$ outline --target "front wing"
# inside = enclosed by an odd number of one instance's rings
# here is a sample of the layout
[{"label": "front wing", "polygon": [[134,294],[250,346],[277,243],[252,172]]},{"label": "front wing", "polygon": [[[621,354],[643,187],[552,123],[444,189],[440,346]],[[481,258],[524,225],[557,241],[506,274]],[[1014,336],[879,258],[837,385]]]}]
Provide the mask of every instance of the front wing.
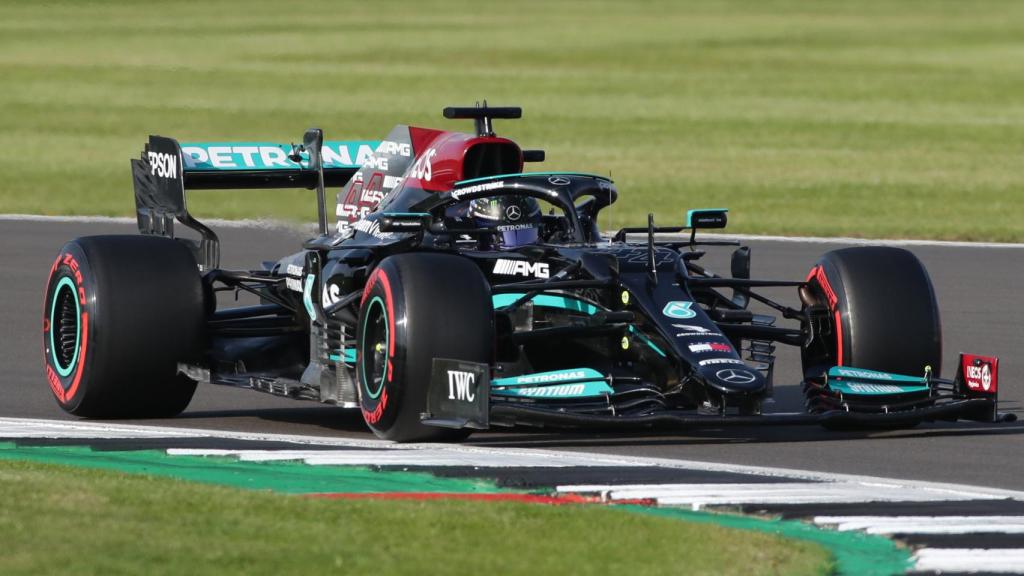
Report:
[{"label": "front wing", "polygon": [[[517,402],[493,401],[487,365],[436,359],[428,396],[428,408],[421,418],[425,424],[444,427],[485,429],[494,426],[529,426],[573,428],[632,429],[679,429],[683,428],[757,425],[820,425],[831,428],[897,428],[933,421],[1013,422],[1016,414],[998,412],[998,359],[962,353],[956,378],[949,380],[926,375],[920,378],[847,367],[834,367],[819,378],[811,378],[804,382],[804,390],[808,393],[807,412],[753,415],[706,414],[691,410],[660,408],[641,413],[617,413],[613,410],[604,412],[593,410],[593,402],[576,404],[581,409],[573,409],[573,403]],[[475,385],[471,394],[457,394],[453,374],[470,374]]]}]

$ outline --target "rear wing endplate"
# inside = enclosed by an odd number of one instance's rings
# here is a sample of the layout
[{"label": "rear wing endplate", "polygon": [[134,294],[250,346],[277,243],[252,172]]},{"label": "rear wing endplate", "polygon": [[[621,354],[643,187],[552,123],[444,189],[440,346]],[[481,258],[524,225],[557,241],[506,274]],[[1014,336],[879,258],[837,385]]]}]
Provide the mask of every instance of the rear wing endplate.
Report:
[{"label": "rear wing endplate", "polygon": [[305,188],[317,190],[321,232],[325,234],[326,222],[324,191],[325,186],[343,186],[373,153],[379,143],[374,141],[323,141],[322,130],[312,129],[306,132],[302,146],[261,142],[179,143],[173,138],[151,135],[140,158],[131,160],[138,226],[141,233],[174,238],[174,221],[200,233],[200,241],[182,240],[190,245],[201,269],[207,270],[219,267],[219,241],[215,233],[192,216],[187,209],[185,190]]}]

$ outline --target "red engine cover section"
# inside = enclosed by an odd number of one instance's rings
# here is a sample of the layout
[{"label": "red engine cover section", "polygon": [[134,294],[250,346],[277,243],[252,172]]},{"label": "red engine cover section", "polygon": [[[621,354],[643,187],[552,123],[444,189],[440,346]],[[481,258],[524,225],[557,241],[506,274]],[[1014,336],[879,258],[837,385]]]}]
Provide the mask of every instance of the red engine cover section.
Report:
[{"label": "red engine cover section", "polygon": [[484,176],[520,172],[522,168],[522,155],[518,145],[508,139],[497,137],[483,137],[457,132],[443,132],[410,126],[409,130],[416,159],[407,174],[407,185],[414,185],[428,191],[438,192],[450,190],[457,181]]},{"label": "red engine cover section", "polygon": [[988,394],[995,394],[998,389],[998,358],[969,354],[961,354],[961,370],[964,381],[970,391]]}]

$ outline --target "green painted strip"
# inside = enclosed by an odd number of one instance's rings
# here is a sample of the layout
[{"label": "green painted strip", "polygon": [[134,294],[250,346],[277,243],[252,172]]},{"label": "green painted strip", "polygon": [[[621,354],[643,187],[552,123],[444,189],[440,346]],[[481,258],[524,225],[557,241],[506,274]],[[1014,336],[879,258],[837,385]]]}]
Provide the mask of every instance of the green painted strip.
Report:
[{"label": "green painted strip", "polygon": [[842,532],[823,529],[804,522],[775,519],[762,519],[735,515],[700,512],[669,508],[658,508],[635,505],[623,505],[622,508],[638,513],[673,518],[690,522],[715,524],[723,527],[772,533],[783,537],[813,542],[825,547],[833,554],[836,562],[836,574],[856,574],[860,576],[886,576],[906,573],[912,566],[911,553],[887,538],[858,532]]},{"label": "green painted strip", "polygon": [[235,458],[221,457],[170,456],[161,451],[94,451],[87,447],[19,447],[12,443],[0,443],[0,459],[30,461],[118,471],[134,474],[146,474],[211,484],[223,485],[246,489],[275,491],[296,494],[319,493],[428,492],[455,493],[493,493],[518,491],[501,489],[490,481],[441,478],[426,473],[406,472],[381,472],[362,467],[344,466],[313,466],[297,461],[279,462],[242,462]]}]

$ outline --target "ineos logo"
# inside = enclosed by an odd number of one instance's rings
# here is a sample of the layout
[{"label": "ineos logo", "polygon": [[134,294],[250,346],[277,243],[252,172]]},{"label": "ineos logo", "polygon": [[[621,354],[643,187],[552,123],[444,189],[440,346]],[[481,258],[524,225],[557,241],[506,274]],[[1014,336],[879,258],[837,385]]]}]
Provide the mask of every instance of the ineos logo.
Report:
[{"label": "ineos logo", "polygon": [[731,369],[724,369],[716,372],[716,377],[725,382],[736,384],[745,384],[752,383],[757,377],[751,372],[745,370]]},{"label": "ineos logo", "polygon": [[429,149],[415,162],[410,170],[409,175],[412,178],[430,181],[432,177],[432,167],[431,160],[437,153],[435,149]]}]

